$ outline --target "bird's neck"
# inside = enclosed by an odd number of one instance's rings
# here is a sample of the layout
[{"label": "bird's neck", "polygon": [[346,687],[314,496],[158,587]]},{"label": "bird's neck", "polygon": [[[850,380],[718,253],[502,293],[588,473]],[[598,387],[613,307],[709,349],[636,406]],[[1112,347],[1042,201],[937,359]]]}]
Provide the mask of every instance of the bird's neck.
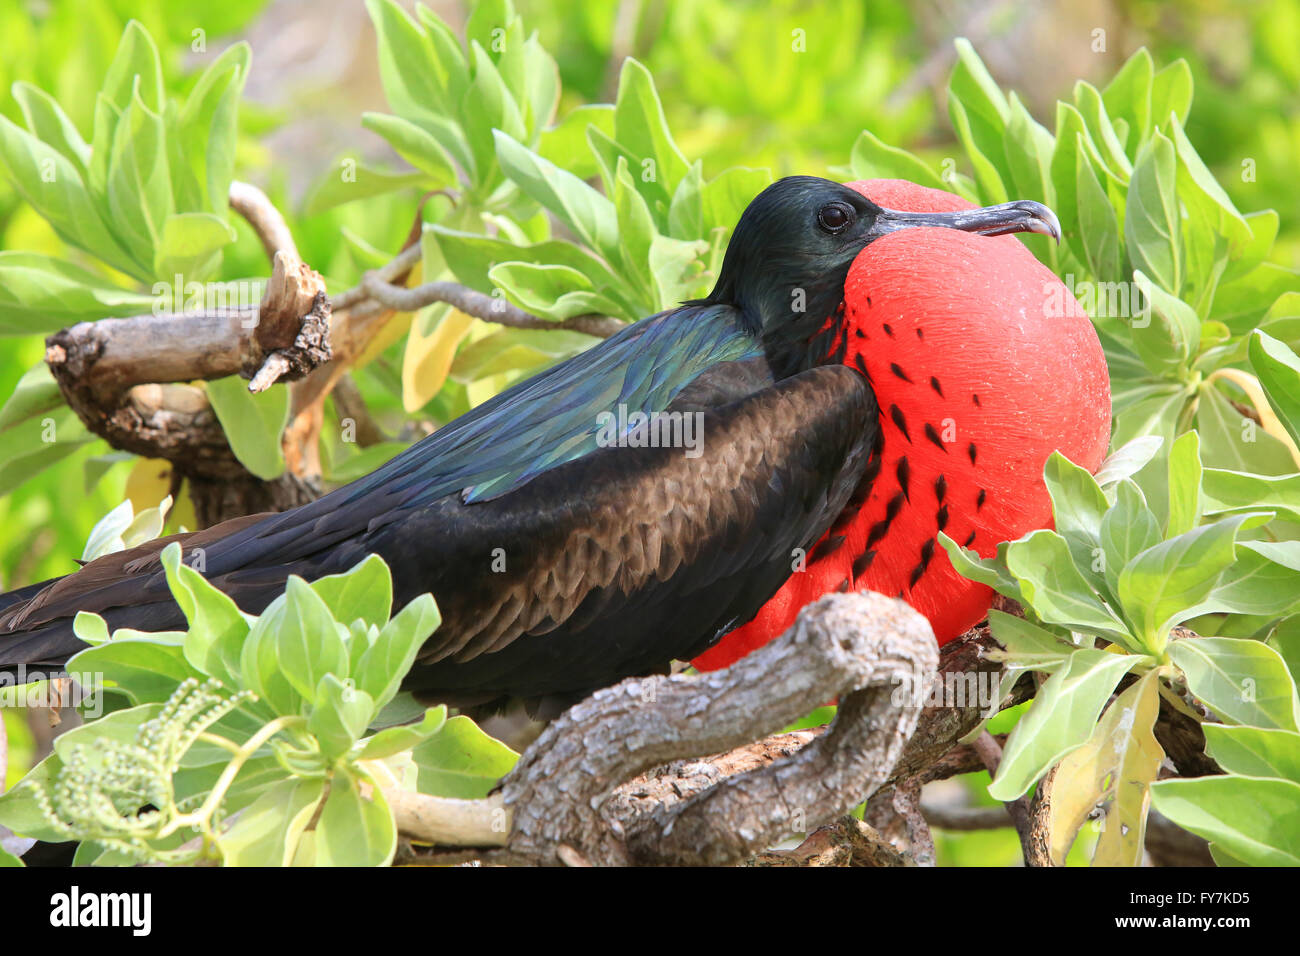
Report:
[{"label": "bird's neck", "polygon": [[797,291],[786,301],[779,299],[741,311],[756,317],[751,319],[756,337],[760,340],[769,364],[778,380],[829,362],[843,362],[846,353],[848,331],[844,319],[845,308],[840,291],[834,290],[820,294],[810,294],[801,299]]}]

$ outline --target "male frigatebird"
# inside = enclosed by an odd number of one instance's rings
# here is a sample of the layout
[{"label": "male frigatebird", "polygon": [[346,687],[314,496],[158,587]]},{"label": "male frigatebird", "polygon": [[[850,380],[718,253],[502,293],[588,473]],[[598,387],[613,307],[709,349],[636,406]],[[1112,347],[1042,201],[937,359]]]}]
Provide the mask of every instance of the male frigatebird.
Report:
[{"label": "male frigatebird", "polygon": [[[935,539],[942,531],[957,543],[991,557],[999,544],[1052,524],[1052,505],[1041,473],[1053,450],[1094,472],[1109,446],[1111,402],[1106,360],[1092,323],[1058,279],[1015,238],[984,239],[949,230],[917,230],[884,238],[856,259],[845,281],[846,315],[835,355],[868,378],[881,411],[878,443],[862,493],[837,517],[801,567],[749,623],[731,632],[695,662],[702,670],[722,667],[783,633],[803,606],[831,591],[867,589],[903,598],[929,619],[940,645],[960,635],[983,619],[994,597],[990,588],[959,576]],[[878,180],[848,184],[884,206],[912,211],[969,211],[973,205],[956,195],[901,180]]]},{"label": "male frigatebird", "polygon": [[[437,598],[443,622],[423,648],[405,684],[425,698],[476,706],[514,697],[563,703],[594,689],[701,652],[727,631],[750,619],[791,574],[794,554],[813,545],[852,499],[862,500],[879,472],[882,409],[861,370],[842,364],[848,330],[845,281],[863,249],[885,236],[935,226],[988,236],[1027,231],[1058,235],[1055,217],[1042,205],[1026,201],[940,213],[884,209],[854,189],[813,177],[789,177],[755,197],[738,222],[712,294],[637,323],[593,348],[512,387],[418,443],[370,475],[283,514],[250,516],[101,558],[67,576],[0,597],[0,667],[61,665],[82,646],[71,630],[79,610],[100,612],[111,626],[153,631],[184,627],[184,616],[169,595],[157,555],[166,542],[180,539],[187,556],[202,548],[204,574],[248,612],[259,612],[280,592],[291,573],[310,579],[346,570],[371,552],[391,566],[398,605],[428,590]],[[692,414],[702,440],[692,448],[647,446],[634,413]],[[873,288],[862,292],[887,299],[908,290]]]}]

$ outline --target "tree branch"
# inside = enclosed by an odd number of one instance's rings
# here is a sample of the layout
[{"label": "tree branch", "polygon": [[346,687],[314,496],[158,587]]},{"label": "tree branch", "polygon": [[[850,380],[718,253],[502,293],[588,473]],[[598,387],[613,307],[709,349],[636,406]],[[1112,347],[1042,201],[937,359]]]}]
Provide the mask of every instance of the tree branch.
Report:
[{"label": "tree branch", "polygon": [[228,200],[230,206],[248,222],[260,239],[270,260],[274,261],[277,252],[283,252],[297,260],[301,258],[284,217],[262,190],[251,184],[238,181],[231,181]]},{"label": "tree branch", "polygon": [[67,402],[90,431],[106,439],[112,446],[148,457],[165,458],[188,477],[226,480],[247,475],[232,451],[201,390],[180,383],[243,374],[254,378],[250,388],[259,391],[278,379],[300,376],[329,358],[329,307],[319,275],[281,251],[259,307],[197,313],[164,313],[80,323],[47,337],[46,361]]},{"label": "tree branch", "polygon": [[[1026,865],[1033,867],[1049,867],[1054,866],[1050,853],[1050,799],[1046,796],[1050,791],[1051,781],[1058,769],[1054,766],[1040,782],[1035,795],[1032,799],[1027,795],[1004,804],[1019,836]],[[990,776],[995,776],[1002,757],[1002,746],[986,731],[974,741],[973,747],[983,760]]]},{"label": "tree branch", "polygon": [[392,285],[372,273],[363,280],[361,287],[370,298],[396,311],[411,312],[437,302],[447,303],[467,314],[490,322],[513,328],[577,331],[599,337],[609,337],[625,327],[625,323],[613,318],[596,315],[583,315],[561,320],[546,319],[527,312],[500,298],[487,295],[452,281],[437,281],[410,288]]},{"label": "tree branch", "polygon": [[[500,798],[511,819],[505,849],[483,851],[484,861],[552,864],[725,864],[738,862],[788,837],[840,818],[885,780],[921,714],[920,699],[912,690],[918,673],[929,679],[939,659],[928,623],[900,601],[867,592],[829,595],[806,607],[785,635],[720,672],[629,680],[597,692],[550,724],[501,783]],[[696,786],[658,794],[663,799],[645,800],[655,776],[640,777],[652,767],[741,747],[697,771]],[[837,695],[841,699],[836,718],[827,730],[753,745],[754,738],[787,724]]]}]

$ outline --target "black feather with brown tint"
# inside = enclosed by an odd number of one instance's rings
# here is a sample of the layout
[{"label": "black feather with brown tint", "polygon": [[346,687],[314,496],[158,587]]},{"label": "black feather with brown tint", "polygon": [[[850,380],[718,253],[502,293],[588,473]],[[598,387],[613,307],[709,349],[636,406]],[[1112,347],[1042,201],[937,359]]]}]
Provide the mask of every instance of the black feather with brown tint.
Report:
[{"label": "black feather with brown tint", "polygon": [[[444,623],[425,646],[406,683],[425,698],[472,705],[510,698],[567,700],[630,675],[652,672],[703,650],[728,628],[748,620],[791,574],[794,547],[809,548],[853,494],[875,446],[878,413],[871,391],[858,374],[842,366],[819,367],[772,385],[761,360],[720,364],[681,393],[669,411],[698,411],[703,415],[702,454],[690,459],[681,448],[606,448],[546,472],[517,491],[468,505],[456,493],[398,515],[380,495],[366,498],[366,512],[325,516],[311,531],[273,549],[280,561],[243,567],[209,579],[247,611],[257,613],[279,593],[290,572],[310,579],[344,570],[372,551],[383,556],[393,570],[397,605],[429,590],[437,597]],[[0,615],[0,662],[57,665],[81,646],[70,631],[77,610],[100,611],[112,626],[155,630],[184,627],[184,619],[168,595],[157,557],[165,540],[97,560]],[[186,555],[258,520],[255,516],[180,538]],[[353,534],[339,538],[345,522]]]}]

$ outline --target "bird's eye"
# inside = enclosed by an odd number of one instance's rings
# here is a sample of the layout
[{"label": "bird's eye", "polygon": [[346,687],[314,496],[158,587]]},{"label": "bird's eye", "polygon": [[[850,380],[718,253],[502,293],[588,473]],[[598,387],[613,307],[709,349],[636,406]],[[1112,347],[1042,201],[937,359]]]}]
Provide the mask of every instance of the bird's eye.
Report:
[{"label": "bird's eye", "polygon": [[826,205],[819,211],[818,220],[820,227],[831,234],[839,233],[849,225],[854,217],[853,208],[844,203],[837,202]]}]

